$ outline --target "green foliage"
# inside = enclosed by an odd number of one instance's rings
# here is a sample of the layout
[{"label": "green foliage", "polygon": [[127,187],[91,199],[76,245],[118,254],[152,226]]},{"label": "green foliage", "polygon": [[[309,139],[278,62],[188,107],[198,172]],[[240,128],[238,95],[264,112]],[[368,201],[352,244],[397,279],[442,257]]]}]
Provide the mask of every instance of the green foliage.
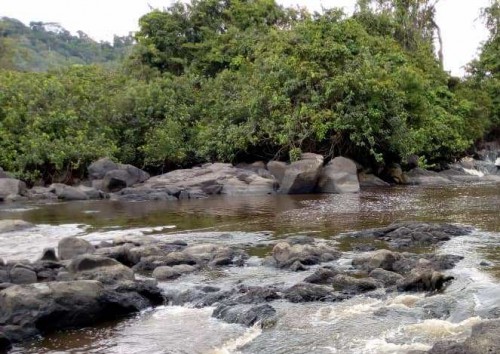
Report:
[{"label": "green foliage", "polygon": [[[64,70],[45,73],[19,73],[3,70],[0,77],[0,166],[33,179],[33,173],[77,168],[100,156],[111,156],[121,161],[160,170],[166,167],[187,166],[208,161],[233,161],[279,158],[297,160],[302,152],[316,152],[328,156],[343,154],[369,165],[401,161],[415,153],[430,166],[459,156],[490,127],[498,125],[498,31],[494,29],[478,61],[472,64],[470,77],[464,82],[449,77],[434,54],[432,38],[438,29],[434,21],[434,9],[430,1],[369,0],[359,1],[356,13],[349,17],[336,9],[312,15],[303,10],[286,9],[269,0],[193,0],[190,4],[176,3],[164,11],[155,10],[141,18],[136,47],[121,69],[112,71],[92,66],[75,66]],[[117,37],[114,47],[126,48],[130,43]],[[17,47],[4,39],[0,44],[9,52]],[[14,63],[5,55],[0,63],[11,68]],[[489,14],[490,29],[496,23]],[[14,28],[14,32],[22,30],[22,25]],[[495,14],[495,6],[488,13]],[[80,33],[80,40],[88,40]]]},{"label": "green foliage", "polygon": [[75,67],[64,71],[44,74],[40,73],[22,73],[10,71],[0,71],[0,134],[1,138],[0,143],[0,165],[5,168],[23,177],[33,176],[33,172],[44,174],[56,171],[78,169],[92,160],[101,156],[111,155],[117,150],[110,126],[106,121],[110,121],[112,113],[109,109],[109,97],[120,88],[113,75],[97,68],[87,67]]}]

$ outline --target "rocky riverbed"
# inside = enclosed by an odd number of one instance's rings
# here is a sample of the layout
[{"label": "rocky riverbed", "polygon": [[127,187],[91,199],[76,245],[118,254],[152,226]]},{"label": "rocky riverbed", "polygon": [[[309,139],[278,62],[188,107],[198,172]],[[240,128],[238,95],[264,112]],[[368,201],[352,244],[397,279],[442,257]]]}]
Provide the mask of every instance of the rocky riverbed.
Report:
[{"label": "rocky riverbed", "polygon": [[[226,234],[210,235],[212,242],[199,238],[188,241],[138,233],[95,236],[89,241],[82,237],[72,236],[60,239],[56,248],[46,248],[36,261],[5,260],[0,263],[0,337],[3,350],[34,338],[57,331],[92,326],[158,306],[180,306],[197,309],[207,308],[215,320],[248,327],[253,331],[269,331],[282,325],[284,304],[336,304],[355,301],[359,298],[374,302],[392,301],[399,296],[414,296],[412,306],[422,312],[423,319],[443,320],[460,305],[443,293],[447,286],[459,280],[448,272],[464,259],[464,255],[432,251],[442,246],[470,236],[476,231],[471,227],[442,223],[402,222],[378,228],[340,234],[328,240],[304,235],[294,235],[278,240],[265,233],[248,238]],[[483,319],[472,326],[471,335],[462,343],[438,341],[431,349],[412,353],[485,353],[500,350],[499,338],[491,334],[499,330],[500,302],[476,311]],[[27,231],[35,225],[15,220],[2,220],[0,224],[0,232]],[[260,280],[240,275],[240,281],[228,282],[222,274],[236,274],[248,271],[272,274]],[[204,284],[182,280],[202,277],[214,273],[214,281]],[[268,256],[253,258],[249,249],[269,248]],[[380,317],[387,310],[380,308]]]}]

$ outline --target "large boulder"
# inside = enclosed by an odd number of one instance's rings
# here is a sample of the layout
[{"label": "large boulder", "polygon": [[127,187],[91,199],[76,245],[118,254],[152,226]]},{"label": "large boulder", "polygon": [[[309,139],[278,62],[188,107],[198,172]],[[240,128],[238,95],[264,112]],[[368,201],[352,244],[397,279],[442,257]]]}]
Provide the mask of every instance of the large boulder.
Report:
[{"label": "large boulder", "polygon": [[361,188],[378,187],[387,187],[391,185],[378,177],[373,174],[365,172],[360,172],[358,176],[359,183]]},{"label": "large boulder", "polygon": [[115,192],[127,187],[129,187],[138,183],[142,183],[149,179],[150,175],[146,172],[134,166],[116,163],[108,158],[103,158],[91,164],[88,168],[89,176],[92,181],[99,181],[99,183],[94,186],[102,188],[105,192]]},{"label": "large boulder", "polygon": [[357,193],[360,189],[357,173],[357,169],[356,164],[351,160],[340,156],[331,160],[327,165],[322,168],[317,185],[317,190],[322,193],[335,193],[339,194],[348,193]]},{"label": "large boulder", "polygon": [[0,201],[13,200],[20,196],[25,195],[27,191],[26,184],[22,181],[12,178],[0,178]]},{"label": "large boulder", "polygon": [[310,153],[302,154],[301,159],[292,163],[287,166],[280,187],[279,192],[283,194],[305,194],[313,192],[316,186],[323,164],[324,156]]},{"label": "large boulder", "polygon": [[26,267],[20,266],[14,266],[10,271],[10,282],[14,284],[27,284],[36,283],[37,281],[37,274],[33,270]]},{"label": "large boulder", "polygon": [[40,335],[63,329],[84,327],[94,325],[104,321],[112,320],[141,310],[153,305],[159,304],[160,300],[158,288],[145,284],[141,285],[134,283],[124,285],[119,288],[107,288],[97,281],[72,281],[70,282],[51,282],[12,286],[0,292],[0,326],[3,330],[3,335],[11,342],[19,342]]},{"label": "large boulder", "polygon": [[158,197],[174,196],[179,199],[198,199],[205,198],[210,195],[222,194],[225,195],[262,195],[275,193],[277,186],[276,181],[269,176],[261,177],[262,173],[249,169],[244,169],[235,167],[230,164],[218,163],[214,163],[188,169],[180,169],[161,175],[150,178],[147,182],[140,186],[123,190],[119,194],[120,200],[125,198],[132,199],[148,200]]},{"label": "large boulder", "polygon": [[58,244],[58,255],[61,260],[68,260],[80,255],[94,253],[95,247],[87,241],[81,238],[75,237],[67,237],[60,240]]}]

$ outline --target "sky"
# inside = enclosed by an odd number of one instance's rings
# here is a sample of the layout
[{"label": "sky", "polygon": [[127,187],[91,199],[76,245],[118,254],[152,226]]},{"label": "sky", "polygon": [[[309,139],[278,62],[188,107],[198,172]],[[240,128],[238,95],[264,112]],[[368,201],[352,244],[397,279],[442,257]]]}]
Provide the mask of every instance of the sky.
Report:
[{"label": "sky", "polygon": [[[138,19],[144,14],[150,11],[150,7],[157,8],[166,8],[171,4],[172,0],[0,0],[0,15],[15,18],[27,24],[31,21],[56,22],[75,34],[80,29],[96,40],[112,40],[114,34],[121,35],[126,35],[138,29]],[[476,56],[481,42],[487,38],[487,33],[479,17],[480,9],[488,4],[489,0],[440,0],[437,7],[436,21],[441,28],[444,45],[444,61],[445,69],[451,71],[455,75],[463,75],[463,66]],[[355,0],[322,0],[318,1],[306,0],[276,0],[281,4],[287,6],[304,6],[313,11],[321,11],[321,8],[342,7],[350,13],[354,7]]]}]

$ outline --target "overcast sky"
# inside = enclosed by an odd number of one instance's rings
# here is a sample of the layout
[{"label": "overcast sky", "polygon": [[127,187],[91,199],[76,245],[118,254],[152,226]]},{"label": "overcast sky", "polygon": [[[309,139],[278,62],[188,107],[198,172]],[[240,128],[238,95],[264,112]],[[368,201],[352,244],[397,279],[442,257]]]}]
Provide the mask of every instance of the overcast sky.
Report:
[{"label": "overcast sky", "polygon": [[[0,16],[4,16],[16,18],[27,24],[31,21],[56,22],[72,32],[81,30],[97,40],[112,40],[113,34],[124,35],[137,29],[138,18],[149,11],[149,6],[161,8],[167,7],[171,4],[172,0],[0,0]],[[445,68],[456,75],[461,75],[463,66],[476,56],[478,47],[487,37],[483,24],[478,18],[480,9],[488,4],[488,0],[440,0],[437,11],[437,23],[441,26],[444,44]],[[323,8],[343,7],[348,11],[352,11],[355,0],[323,0],[319,1],[295,0],[278,0],[278,3],[288,6],[295,5],[305,6],[312,11],[319,11]]]}]

